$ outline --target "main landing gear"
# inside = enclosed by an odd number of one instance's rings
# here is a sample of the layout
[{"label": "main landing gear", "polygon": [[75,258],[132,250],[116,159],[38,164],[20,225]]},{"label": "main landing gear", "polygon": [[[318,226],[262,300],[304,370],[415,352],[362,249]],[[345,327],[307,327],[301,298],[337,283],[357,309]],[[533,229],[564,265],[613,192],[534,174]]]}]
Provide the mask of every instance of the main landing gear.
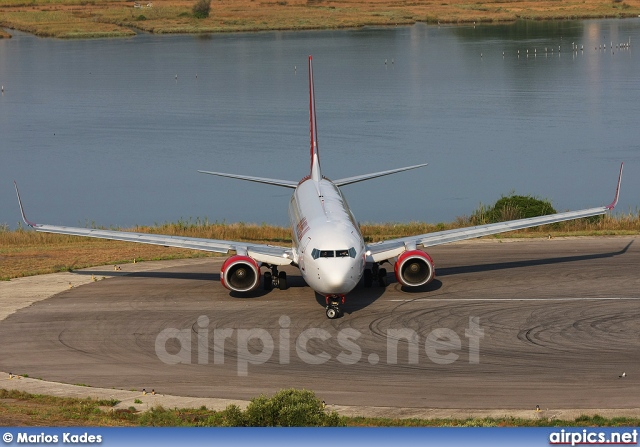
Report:
[{"label": "main landing gear", "polygon": [[332,319],[339,318],[343,314],[339,306],[345,302],[345,297],[343,296],[332,295],[326,297],[326,314],[327,318]]},{"label": "main landing gear", "polygon": [[287,281],[286,272],[282,271],[278,273],[278,269],[277,265],[272,265],[262,264],[271,269],[271,271],[264,272],[264,281],[263,286],[265,291],[269,291],[275,288],[282,290],[286,290],[288,285],[287,286]]},{"label": "main landing gear", "polygon": [[371,268],[364,268],[363,279],[364,287],[368,288],[372,287],[374,281],[377,281],[380,287],[386,287],[387,283],[386,276],[387,278],[387,270],[384,268],[379,268],[379,263],[373,263]]}]

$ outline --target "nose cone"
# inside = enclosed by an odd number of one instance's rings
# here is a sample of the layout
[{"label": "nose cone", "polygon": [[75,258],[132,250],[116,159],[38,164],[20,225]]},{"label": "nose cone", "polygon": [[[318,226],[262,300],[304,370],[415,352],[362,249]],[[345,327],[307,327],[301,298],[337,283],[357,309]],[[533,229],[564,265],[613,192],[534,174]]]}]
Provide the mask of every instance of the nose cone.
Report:
[{"label": "nose cone", "polygon": [[354,263],[350,262],[350,259],[343,259],[341,260],[335,260],[332,262],[328,262],[318,268],[318,277],[321,288],[321,293],[328,294],[346,294],[354,289],[359,279]]}]

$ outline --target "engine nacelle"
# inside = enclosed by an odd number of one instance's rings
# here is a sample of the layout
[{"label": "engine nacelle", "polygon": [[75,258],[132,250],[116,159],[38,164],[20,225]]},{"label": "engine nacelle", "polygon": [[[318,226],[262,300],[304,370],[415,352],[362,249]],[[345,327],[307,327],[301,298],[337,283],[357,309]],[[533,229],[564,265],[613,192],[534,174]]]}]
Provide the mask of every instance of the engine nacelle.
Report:
[{"label": "engine nacelle", "polygon": [[260,283],[260,270],[259,266],[255,260],[247,256],[235,255],[225,261],[221,269],[220,279],[223,286],[228,289],[237,292],[248,292],[258,287]]},{"label": "engine nacelle", "polygon": [[404,286],[409,287],[417,287],[429,283],[435,276],[435,267],[432,258],[425,252],[417,250],[403,252],[398,258],[394,266],[395,274],[397,281]]}]

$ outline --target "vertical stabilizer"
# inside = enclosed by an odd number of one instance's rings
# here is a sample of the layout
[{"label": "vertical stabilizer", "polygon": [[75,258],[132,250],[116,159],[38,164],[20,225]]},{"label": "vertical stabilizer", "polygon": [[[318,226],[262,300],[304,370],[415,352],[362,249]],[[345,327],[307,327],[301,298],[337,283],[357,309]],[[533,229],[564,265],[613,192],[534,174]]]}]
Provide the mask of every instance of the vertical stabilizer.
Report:
[{"label": "vertical stabilizer", "polygon": [[310,155],[311,159],[310,174],[311,179],[318,183],[322,177],[320,166],[319,155],[318,151],[317,130],[314,88],[312,62],[312,56],[309,56],[309,85],[310,107]]}]

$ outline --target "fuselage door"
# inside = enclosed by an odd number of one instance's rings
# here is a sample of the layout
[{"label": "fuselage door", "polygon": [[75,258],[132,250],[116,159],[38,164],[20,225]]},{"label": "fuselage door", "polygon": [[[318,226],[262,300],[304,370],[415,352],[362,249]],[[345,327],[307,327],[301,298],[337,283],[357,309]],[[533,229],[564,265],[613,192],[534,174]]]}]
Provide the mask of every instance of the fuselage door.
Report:
[{"label": "fuselage door", "polygon": [[304,272],[305,270],[305,261],[304,263],[305,253],[311,239],[310,237],[306,237],[303,241],[301,241],[299,257],[299,266],[301,271]]}]

